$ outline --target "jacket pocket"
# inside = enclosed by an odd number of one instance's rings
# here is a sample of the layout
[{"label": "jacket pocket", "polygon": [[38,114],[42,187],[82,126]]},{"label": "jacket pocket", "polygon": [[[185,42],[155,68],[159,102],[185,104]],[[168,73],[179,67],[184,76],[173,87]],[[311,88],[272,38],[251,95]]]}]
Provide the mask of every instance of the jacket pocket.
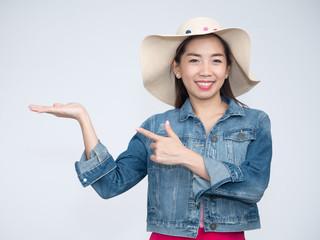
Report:
[{"label": "jacket pocket", "polygon": [[211,213],[212,221],[223,224],[237,224],[246,223],[259,220],[258,210],[256,204],[252,204],[246,203],[230,198],[217,197],[210,201],[208,205],[208,209],[214,209]]},{"label": "jacket pocket", "polygon": [[256,138],[256,130],[253,128],[247,127],[243,127],[245,128],[236,128],[228,130],[224,132],[224,137],[227,156],[228,160],[231,162],[236,164],[240,164],[244,161],[245,161],[247,150],[251,141],[254,141]]}]

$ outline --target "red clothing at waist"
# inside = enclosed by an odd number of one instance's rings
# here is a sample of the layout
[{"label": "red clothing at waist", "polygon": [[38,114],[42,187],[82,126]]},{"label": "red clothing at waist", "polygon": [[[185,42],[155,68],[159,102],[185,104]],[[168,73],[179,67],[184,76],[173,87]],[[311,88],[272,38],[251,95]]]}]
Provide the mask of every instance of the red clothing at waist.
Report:
[{"label": "red clothing at waist", "polygon": [[[196,240],[245,240],[244,233],[245,232],[231,232],[227,233],[215,232],[205,232],[203,228],[199,228],[198,234]],[[152,233],[150,237],[150,240],[184,240],[191,239],[195,240],[192,238],[180,237],[164,235],[156,233]]]}]

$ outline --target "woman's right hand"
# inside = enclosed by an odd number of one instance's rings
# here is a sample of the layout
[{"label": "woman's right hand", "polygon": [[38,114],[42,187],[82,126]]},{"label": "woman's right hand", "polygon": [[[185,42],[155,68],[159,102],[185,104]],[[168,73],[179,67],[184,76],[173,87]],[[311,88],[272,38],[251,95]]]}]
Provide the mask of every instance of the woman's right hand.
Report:
[{"label": "woman's right hand", "polygon": [[77,119],[81,127],[85,148],[87,159],[91,158],[90,157],[90,153],[95,146],[99,142],[95,132],[89,116],[85,108],[81,104],[75,103],[69,103],[65,105],[60,103],[56,103],[51,106],[29,105],[29,110],[40,113],[48,113],[54,115],[58,117],[69,118]]},{"label": "woman's right hand", "polygon": [[79,121],[80,119],[86,112],[85,108],[80,104],[78,103],[72,103],[64,104],[56,103],[51,106],[30,105],[28,106],[30,110],[39,113],[48,113],[54,115],[58,117],[71,118],[75,119]]}]

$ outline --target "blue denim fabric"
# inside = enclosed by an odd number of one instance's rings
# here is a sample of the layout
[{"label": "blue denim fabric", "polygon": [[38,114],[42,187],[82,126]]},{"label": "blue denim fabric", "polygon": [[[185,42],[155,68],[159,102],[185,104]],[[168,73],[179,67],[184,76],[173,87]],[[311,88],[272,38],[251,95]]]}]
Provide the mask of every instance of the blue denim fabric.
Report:
[{"label": "blue denim fabric", "polygon": [[257,202],[261,199],[269,181],[270,167],[272,148],[269,117],[263,111],[240,107],[235,101],[223,99],[229,106],[223,117],[215,124],[208,135],[200,119],[194,115],[189,99],[185,102],[181,109],[176,109],[152,116],[140,126],[162,136],[167,136],[164,126],[165,121],[169,120],[172,128],[186,147],[202,155],[208,173],[210,177],[210,182],[199,177],[184,166],[176,165],[172,166],[155,163],[149,159],[153,152],[149,147],[152,141],[139,133],[135,134],[131,140],[126,151],[121,154],[115,161],[106,148],[99,142],[90,154],[90,159],[87,161],[85,153],[79,162],[75,164],[78,176],[84,187],[91,185],[102,198],[111,198],[124,192],[132,187],[148,175],[148,199],[147,230],[163,234],[196,238],[201,215],[201,204],[204,208],[204,219],[205,231],[230,232],[241,231],[260,228],[260,223]]}]

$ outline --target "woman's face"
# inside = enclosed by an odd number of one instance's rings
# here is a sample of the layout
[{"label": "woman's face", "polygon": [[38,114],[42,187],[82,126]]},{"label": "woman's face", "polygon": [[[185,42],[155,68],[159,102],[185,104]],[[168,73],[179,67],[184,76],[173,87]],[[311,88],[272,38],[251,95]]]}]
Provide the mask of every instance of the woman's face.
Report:
[{"label": "woman's face", "polygon": [[231,67],[227,66],[227,61],[223,46],[219,39],[213,36],[201,36],[193,39],[186,45],[186,50],[182,56],[179,64],[174,61],[173,68],[174,73],[181,78],[188,92],[189,96],[191,102],[205,100],[212,100],[220,98],[220,89],[228,75]]}]

